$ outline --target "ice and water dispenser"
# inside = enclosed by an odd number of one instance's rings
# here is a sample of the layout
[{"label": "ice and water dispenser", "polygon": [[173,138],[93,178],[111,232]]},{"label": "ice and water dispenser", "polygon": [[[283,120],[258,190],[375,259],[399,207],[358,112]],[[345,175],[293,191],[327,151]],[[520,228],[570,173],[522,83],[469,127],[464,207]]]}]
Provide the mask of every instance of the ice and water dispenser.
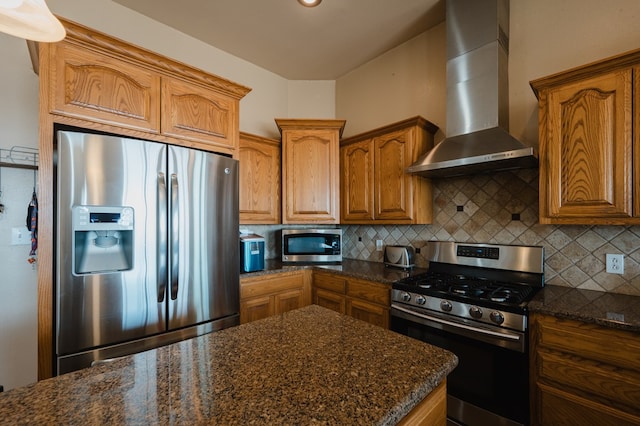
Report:
[{"label": "ice and water dispenser", "polygon": [[96,206],[73,206],[72,211],[72,222],[74,238],[73,247],[73,274],[79,275],[125,271],[133,268],[133,255],[134,213],[133,208],[120,206],[116,207]]}]

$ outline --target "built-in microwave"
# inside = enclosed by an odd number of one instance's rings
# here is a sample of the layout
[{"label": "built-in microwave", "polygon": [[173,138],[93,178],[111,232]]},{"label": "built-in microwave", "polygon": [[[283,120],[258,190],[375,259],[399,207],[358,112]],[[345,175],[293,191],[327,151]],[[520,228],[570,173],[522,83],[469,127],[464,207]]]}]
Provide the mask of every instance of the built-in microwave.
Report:
[{"label": "built-in microwave", "polygon": [[282,229],[282,261],[286,263],[296,262],[307,263],[340,263],[342,260],[342,229],[334,228],[336,229]]}]

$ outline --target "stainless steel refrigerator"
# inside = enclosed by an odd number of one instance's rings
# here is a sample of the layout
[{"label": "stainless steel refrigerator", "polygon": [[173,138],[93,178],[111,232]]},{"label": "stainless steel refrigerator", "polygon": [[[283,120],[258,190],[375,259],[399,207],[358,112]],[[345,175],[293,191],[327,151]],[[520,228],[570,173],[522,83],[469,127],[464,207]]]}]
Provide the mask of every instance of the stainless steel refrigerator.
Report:
[{"label": "stainless steel refrigerator", "polygon": [[55,350],[57,375],[86,367],[94,363],[141,351],[231,326],[239,323],[239,254],[237,248],[238,222],[238,161],[221,155],[149,141],[70,131],[58,131],[56,139],[55,241],[56,329]]}]

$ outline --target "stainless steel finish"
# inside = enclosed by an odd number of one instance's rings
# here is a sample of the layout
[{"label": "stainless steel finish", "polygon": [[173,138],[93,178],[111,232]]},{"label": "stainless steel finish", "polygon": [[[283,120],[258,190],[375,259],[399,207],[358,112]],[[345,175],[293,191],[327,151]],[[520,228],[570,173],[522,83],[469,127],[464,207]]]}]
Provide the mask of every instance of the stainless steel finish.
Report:
[{"label": "stainless steel finish", "polygon": [[178,276],[179,286],[175,300],[168,300],[169,329],[176,329],[239,313],[239,253],[237,246],[239,223],[238,161],[227,157],[190,149],[172,146],[169,151],[168,162],[168,174],[175,174],[179,189],[178,200],[179,204],[178,223],[173,222],[172,227],[177,228],[179,268],[178,273],[169,272]]},{"label": "stainless steel finish", "polygon": [[509,24],[509,0],[446,0],[447,50],[447,118],[446,139],[416,161],[407,171],[430,177],[445,177],[518,168],[538,167],[537,154],[533,148],[526,146],[509,134],[508,44]]},{"label": "stainless steel finish", "polygon": [[413,247],[409,246],[385,246],[383,259],[386,266],[404,269],[409,269],[415,266],[415,252]]},{"label": "stainless steel finish", "polygon": [[[451,421],[451,425],[482,426],[490,425],[493,426],[523,426],[523,424],[498,415],[459,399],[449,394],[447,397],[447,409],[448,415],[454,417],[455,420],[447,418],[448,425]],[[459,421],[464,423],[457,423]]]},{"label": "stainless steel finish", "polygon": [[[544,248],[541,246],[524,246],[469,243],[461,243],[445,241],[428,241],[426,257],[430,261],[488,268],[512,271],[517,271],[535,273],[540,274],[544,272]],[[496,259],[478,258],[458,256],[457,251],[459,246],[483,248],[494,248],[499,250],[500,257]]]},{"label": "stainless steel finish", "polygon": [[[297,262],[304,263],[337,263],[342,262],[342,229],[338,228],[327,228],[323,229],[282,229],[282,262],[293,263]],[[287,236],[301,235],[302,234],[318,234],[322,235],[326,234],[336,236],[338,236],[340,241],[340,253],[331,255],[323,254],[304,254],[300,255],[287,253],[285,243]]]},{"label": "stainless steel finish", "polygon": [[[57,134],[55,208],[56,219],[55,240],[56,331],[55,350],[63,373],[65,364],[77,354],[92,352],[92,360],[127,354],[116,348],[126,348],[129,353],[151,348],[175,339],[164,335],[193,337],[192,332],[171,332],[180,328],[205,332],[221,324],[238,323],[239,301],[239,252],[229,248],[237,242],[238,218],[238,161],[223,156],[152,142],[101,135],[62,131]],[[133,211],[133,267],[121,272],[74,275],[71,256],[74,239],[70,210],[76,205],[93,206],[129,206]],[[172,182],[167,186],[166,177]],[[168,290],[172,297],[165,297]]]},{"label": "stainless steel finish", "polygon": [[158,263],[157,261],[158,275],[158,303],[164,302],[168,285],[168,227],[160,224],[166,224],[168,219],[167,212],[167,190],[165,178],[165,173],[158,173],[157,192],[158,205],[157,206],[158,213],[157,230],[158,239],[157,243]]},{"label": "stainless steel finish", "polygon": [[98,349],[89,350],[70,355],[64,356],[58,358],[57,368],[58,374],[62,374],[99,364],[100,362],[112,360],[143,351],[152,349],[223,329],[239,324],[239,315],[237,314],[228,317],[198,325],[127,342]]},{"label": "stainless steel finish", "polygon": [[[415,308],[417,312],[422,312],[422,310],[428,310],[436,312],[441,312],[460,318],[471,320],[480,327],[484,324],[521,331],[527,330],[527,316],[511,312],[504,312],[494,309],[484,308],[487,312],[480,316],[474,317],[471,311],[475,309],[480,309],[478,306],[466,303],[455,301],[451,301],[444,299],[393,289],[391,295],[392,302],[401,302],[409,308]],[[497,324],[491,318],[490,312],[499,312],[502,316],[503,320],[501,324]],[[425,299],[424,303],[419,303],[419,298]]]},{"label": "stainless steel finish", "polygon": [[179,266],[179,240],[179,225],[180,223],[178,198],[179,194],[177,178],[176,173],[171,173],[171,193],[169,209],[171,213],[170,214],[169,227],[171,236],[170,253],[171,260],[170,265],[170,275],[171,279],[170,294],[171,300],[175,300],[178,292]]},{"label": "stainless steel finish", "polygon": [[391,315],[451,333],[471,338],[489,344],[524,353],[526,349],[525,333],[506,329],[498,327],[486,326],[475,324],[461,318],[455,318],[435,312],[420,311],[407,308],[398,304],[391,303]]}]

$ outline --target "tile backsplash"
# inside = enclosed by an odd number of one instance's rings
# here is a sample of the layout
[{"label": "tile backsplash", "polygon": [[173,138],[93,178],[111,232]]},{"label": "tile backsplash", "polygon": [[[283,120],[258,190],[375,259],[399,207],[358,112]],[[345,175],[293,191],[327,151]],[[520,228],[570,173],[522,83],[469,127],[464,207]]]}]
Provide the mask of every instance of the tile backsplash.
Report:
[{"label": "tile backsplash", "polygon": [[[540,245],[545,247],[545,281],[549,284],[623,294],[640,295],[640,226],[592,226],[538,225],[538,169],[530,169],[467,177],[433,180],[433,225],[395,225],[343,225],[343,255],[347,258],[382,262],[382,252],[376,250],[376,240],[383,240],[383,245],[411,245],[417,248],[422,247],[430,240],[507,244]],[[278,232],[284,225],[243,225],[241,229],[248,229],[266,237],[266,258],[280,258],[281,252]],[[605,273],[605,258],[607,253],[624,254],[624,275]],[[428,263],[421,253],[416,255],[416,264],[426,267]]]}]

